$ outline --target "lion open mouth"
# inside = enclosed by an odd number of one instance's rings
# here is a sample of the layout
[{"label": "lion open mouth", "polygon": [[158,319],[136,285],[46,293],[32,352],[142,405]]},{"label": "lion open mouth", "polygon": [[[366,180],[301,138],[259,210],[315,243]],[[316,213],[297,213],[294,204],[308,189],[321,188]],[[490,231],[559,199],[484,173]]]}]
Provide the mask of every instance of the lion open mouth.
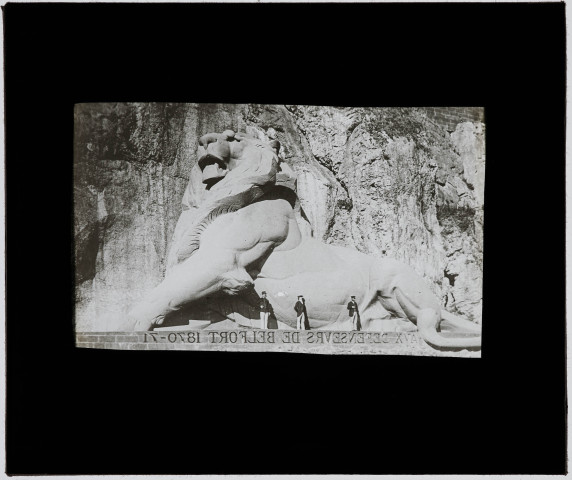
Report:
[{"label": "lion open mouth", "polygon": [[216,156],[210,153],[207,153],[199,159],[198,164],[202,171],[202,181],[207,187],[209,189],[220,180],[225,177],[228,172],[227,166],[223,160]]}]

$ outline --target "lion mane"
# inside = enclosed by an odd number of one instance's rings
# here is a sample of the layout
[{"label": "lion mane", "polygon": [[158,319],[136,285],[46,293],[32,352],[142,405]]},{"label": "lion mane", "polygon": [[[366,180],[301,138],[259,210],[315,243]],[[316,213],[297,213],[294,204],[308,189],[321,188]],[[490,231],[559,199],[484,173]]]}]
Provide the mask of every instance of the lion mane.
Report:
[{"label": "lion mane", "polygon": [[[210,161],[215,161],[225,169],[225,175],[214,184],[210,183],[205,184],[201,204],[185,215],[181,215],[175,231],[173,242],[169,255],[168,268],[175,266],[191,256],[200,248],[201,237],[206,228],[219,216],[236,211],[255,202],[272,189],[276,182],[276,174],[280,171],[279,142],[275,140],[268,142],[260,140],[251,135],[228,130],[220,134],[208,134],[199,139],[198,168],[190,175],[202,173]],[[191,178],[188,188],[196,188],[197,181],[193,187]],[[223,155],[217,154],[222,151]]]}]

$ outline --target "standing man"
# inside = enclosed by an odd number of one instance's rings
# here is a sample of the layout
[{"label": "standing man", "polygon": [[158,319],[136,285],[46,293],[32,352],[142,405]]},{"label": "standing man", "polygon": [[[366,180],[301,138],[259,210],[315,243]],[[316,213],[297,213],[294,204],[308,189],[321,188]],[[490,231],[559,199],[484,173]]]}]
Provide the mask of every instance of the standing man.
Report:
[{"label": "standing man", "polygon": [[304,296],[300,295],[298,296],[298,300],[296,303],[294,308],[296,312],[297,316],[297,330],[301,330],[305,329],[305,320],[304,315],[305,307],[303,301],[303,297]]},{"label": "standing man", "polygon": [[352,326],[354,330],[361,330],[361,326],[359,316],[358,306],[355,300],[355,296],[351,296],[351,300],[348,304],[347,307],[349,315],[352,319]]},{"label": "standing man", "polygon": [[266,290],[261,293],[262,297],[259,303],[261,326],[260,328],[264,329],[268,329],[268,321],[270,310],[270,303],[266,297]]}]

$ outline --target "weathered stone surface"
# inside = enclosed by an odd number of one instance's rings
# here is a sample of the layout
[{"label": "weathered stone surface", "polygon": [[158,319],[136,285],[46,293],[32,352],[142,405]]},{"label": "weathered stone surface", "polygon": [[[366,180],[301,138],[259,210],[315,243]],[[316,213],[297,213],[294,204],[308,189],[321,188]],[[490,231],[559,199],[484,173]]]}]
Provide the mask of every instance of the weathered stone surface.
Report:
[{"label": "weathered stone surface", "polygon": [[[377,257],[389,256],[402,260],[423,276],[448,309],[476,321],[480,321],[482,260],[482,231],[484,191],[484,125],[463,123],[451,135],[435,126],[417,109],[381,109],[292,106],[164,104],[84,104],[76,107],[75,167],[76,299],[76,326],[79,331],[121,330],[127,311],[163,278],[175,226],[182,209],[181,202],[196,162],[197,138],[210,131],[243,130],[265,140],[276,138],[282,143],[281,154],[296,173],[300,218],[308,218],[308,232],[327,243],[348,246]],[[191,188],[186,197],[192,203],[195,194]]]}]

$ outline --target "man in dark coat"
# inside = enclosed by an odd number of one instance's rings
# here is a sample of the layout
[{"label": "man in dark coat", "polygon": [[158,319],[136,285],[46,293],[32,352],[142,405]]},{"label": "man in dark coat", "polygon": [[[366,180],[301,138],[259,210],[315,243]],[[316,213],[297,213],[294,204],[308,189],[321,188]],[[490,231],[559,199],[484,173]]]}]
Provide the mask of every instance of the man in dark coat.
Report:
[{"label": "man in dark coat", "polygon": [[298,296],[298,300],[296,303],[294,308],[296,312],[297,316],[297,328],[298,330],[305,329],[305,306],[303,302],[303,297],[304,296],[300,295]]},{"label": "man in dark coat", "polygon": [[347,307],[349,315],[352,319],[352,325],[353,329],[357,330],[361,330],[361,326],[359,316],[358,306],[355,300],[355,296],[351,296],[351,300],[348,304]]},{"label": "man in dark coat", "polygon": [[262,297],[260,300],[259,305],[261,324],[260,328],[264,329],[268,329],[268,320],[269,314],[271,310],[271,306],[270,303],[266,297],[266,292],[264,291],[261,293]]},{"label": "man in dark coat", "polygon": [[310,327],[308,315],[306,305],[304,297],[302,300],[304,307],[304,326],[305,330],[310,330]]}]

